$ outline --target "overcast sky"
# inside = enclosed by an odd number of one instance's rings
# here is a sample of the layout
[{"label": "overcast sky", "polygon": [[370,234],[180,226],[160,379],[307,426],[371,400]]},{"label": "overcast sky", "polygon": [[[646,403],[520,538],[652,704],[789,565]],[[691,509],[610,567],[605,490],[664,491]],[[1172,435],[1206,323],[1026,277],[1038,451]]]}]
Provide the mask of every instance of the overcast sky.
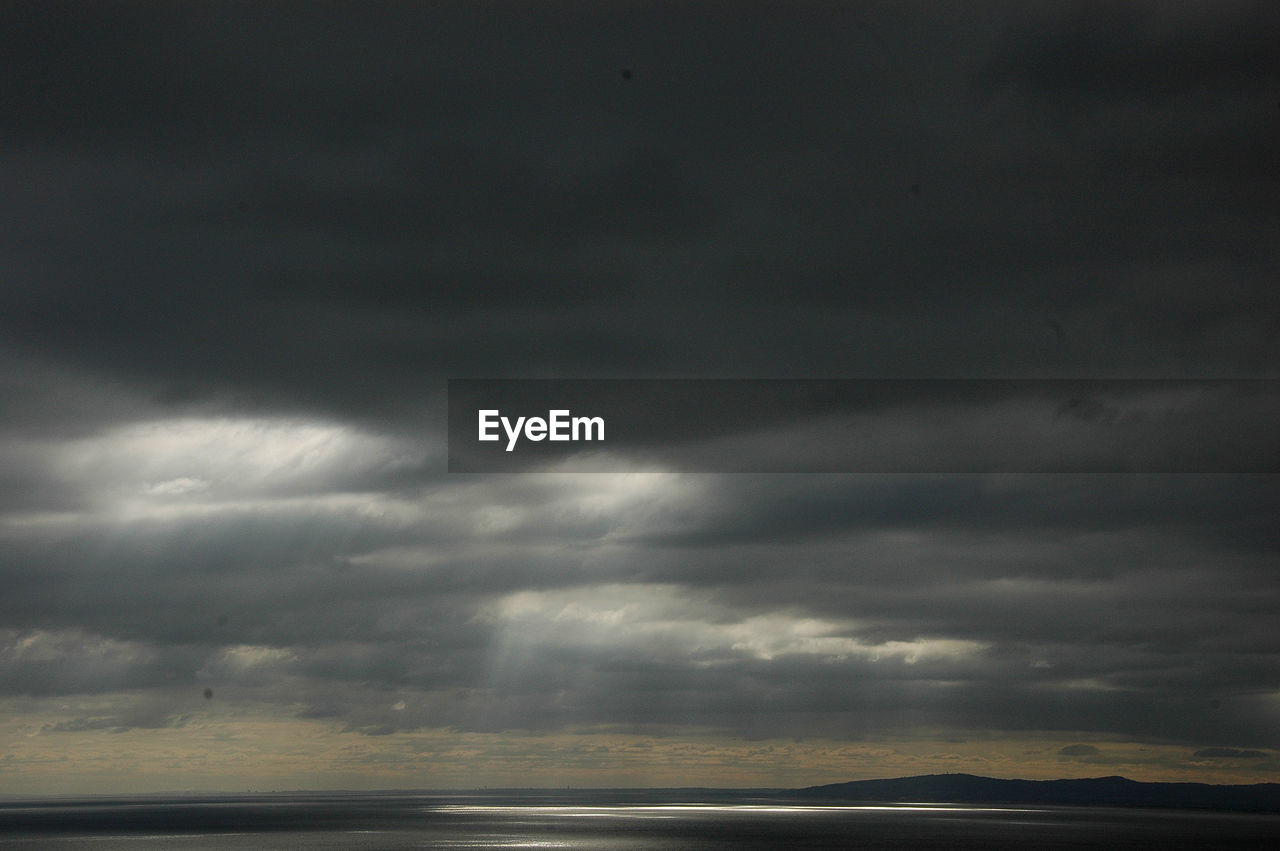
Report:
[{"label": "overcast sky", "polygon": [[[720,475],[682,473],[638,458],[606,475],[563,466],[511,475],[448,474],[444,394],[448,378],[1280,378],[1280,8],[1271,2],[1127,3],[76,3],[3,3],[0,39],[0,794],[195,789],[624,785],[784,786],[944,771],[1031,778],[1120,774],[1138,779],[1249,782],[1280,779],[1280,489],[1275,474],[940,474]],[[1004,415],[960,397],[931,418],[868,406],[859,423],[883,445],[956,459]],[[1125,413],[1087,397],[1062,414],[1104,429]],[[1237,458],[1277,448],[1257,429],[1223,438]],[[768,453],[790,434],[743,434],[731,451]]]}]

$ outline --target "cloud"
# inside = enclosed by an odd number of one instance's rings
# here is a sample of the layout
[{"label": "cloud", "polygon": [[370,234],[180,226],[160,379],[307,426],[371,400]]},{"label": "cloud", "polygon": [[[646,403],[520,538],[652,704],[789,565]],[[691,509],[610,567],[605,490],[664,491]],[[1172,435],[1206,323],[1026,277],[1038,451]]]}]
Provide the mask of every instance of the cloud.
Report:
[{"label": "cloud", "polygon": [[1262,759],[1271,755],[1266,751],[1251,749],[1242,749],[1218,747],[1197,749],[1192,756],[1199,759]]},{"label": "cloud", "polygon": [[1058,753],[1063,756],[1073,757],[1090,756],[1095,756],[1101,753],[1097,747],[1091,745],[1079,744],[1073,744],[1061,748]]},{"label": "cloud", "polygon": [[0,632],[0,695],[64,695],[101,693],[137,687],[158,687],[183,677],[185,665],[190,663],[190,654],[179,647],[157,647],[143,641],[114,638],[73,627]]},{"label": "cloud", "polygon": [[[1280,303],[1274,265],[1277,15],[1260,4],[1043,8],[766,5],[743,14],[709,6],[417,6],[319,7],[301,19],[276,7],[9,4],[1,12],[0,184],[15,215],[0,232],[0,695],[7,790],[176,789],[181,755],[215,788],[433,785],[423,766],[440,764],[442,783],[683,782],[689,776],[763,785],[849,779],[845,771],[966,769],[1053,774],[1068,756],[1153,778],[1269,778],[1275,742],[1277,483],[1272,475],[937,473],[937,458],[1018,458],[1022,435],[1051,436],[1066,456],[1140,458],[1182,446],[1250,460],[1274,454],[1274,440],[1215,398],[1196,405],[1161,393],[869,398],[833,419],[785,412],[746,434],[709,419],[695,449],[765,461],[815,451],[852,421],[865,458],[910,457],[920,474],[687,474],[637,455],[611,474],[567,464],[514,475],[450,475],[445,468],[446,378],[1278,378]],[[1178,440],[1144,441],[1150,422]]]},{"label": "cloud", "polygon": [[1057,8],[1046,14],[1028,14],[1025,26],[1008,34],[989,59],[982,75],[987,86],[1021,85],[1042,98],[1087,97],[1101,104],[1127,97],[1155,101],[1204,89],[1239,90],[1261,88],[1280,79],[1280,55],[1265,35],[1280,23],[1272,11],[1240,6],[1214,14],[1205,6],[1190,5],[1174,16],[1152,16],[1139,4],[1123,3],[1104,9]]}]

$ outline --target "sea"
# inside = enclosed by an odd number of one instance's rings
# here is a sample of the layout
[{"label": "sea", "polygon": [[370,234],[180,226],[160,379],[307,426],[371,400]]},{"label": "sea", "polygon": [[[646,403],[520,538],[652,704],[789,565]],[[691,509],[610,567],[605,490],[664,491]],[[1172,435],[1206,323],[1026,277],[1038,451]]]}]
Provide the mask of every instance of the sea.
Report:
[{"label": "sea", "polygon": [[7,849],[310,849],[744,849],[767,848],[790,849],[1196,849],[1280,847],[1280,815],[1247,813],[1094,807],[973,806],[957,804],[874,804],[802,802],[781,793],[684,789],[646,790],[495,790],[456,792],[349,792],[65,798],[0,801],[0,851]]}]

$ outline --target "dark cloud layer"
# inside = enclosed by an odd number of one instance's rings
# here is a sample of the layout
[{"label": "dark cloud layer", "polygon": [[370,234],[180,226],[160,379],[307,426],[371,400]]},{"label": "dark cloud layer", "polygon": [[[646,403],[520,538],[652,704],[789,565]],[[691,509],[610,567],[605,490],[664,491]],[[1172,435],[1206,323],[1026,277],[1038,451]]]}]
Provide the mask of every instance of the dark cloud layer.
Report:
[{"label": "dark cloud layer", "polygon": [[[632,456],[627,472],[459,476],[445,472],[446,378],[1280,378],[1280,19],[1270,4],[691,4],[162,4],[9,2],[0,13],[0,412],[0,698],[108,700],[38,726],[41,736],[184,728],[203,712],[241,704],[355,733],[601,730],[675,736],[694,729],[754,739],[1057,735],[1046,751],[1093,767],[1111,758],[1107,741],[1177,744],[1193,763],[1276,767],[1278,487],[1273,475],[677,475]],[[885,444],[923,457],[976,450],[973,400],[934,401],[904,421],[888,403],[858,412]],[[1240,458],[1275,449],[1267,433],[1209,417],[1187,433]],[[1114,399],[1085,395],[1060,415],[1087,437],[1126,414]],[[728,453],[780,452],[769,437],[719,446]]]}]

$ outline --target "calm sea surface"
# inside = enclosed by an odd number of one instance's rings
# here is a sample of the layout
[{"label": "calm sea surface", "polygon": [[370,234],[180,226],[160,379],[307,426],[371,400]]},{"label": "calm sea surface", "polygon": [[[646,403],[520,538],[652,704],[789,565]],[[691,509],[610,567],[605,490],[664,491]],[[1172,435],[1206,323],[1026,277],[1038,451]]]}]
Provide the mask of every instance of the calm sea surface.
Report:
[{"label": "calm sea surface", "polygon": [[1270,848],[1280,837],[1280,816],[1245,814],[1103,808],[809,805],[766,794],[667,790],[570,792],[281,794],[242,796],[98,798],[0,802],[0,849],[33,848],[90,849],[329,848],[379,849],[442,848],[689,849],[784,848],[788,849],[989,848]]}]

